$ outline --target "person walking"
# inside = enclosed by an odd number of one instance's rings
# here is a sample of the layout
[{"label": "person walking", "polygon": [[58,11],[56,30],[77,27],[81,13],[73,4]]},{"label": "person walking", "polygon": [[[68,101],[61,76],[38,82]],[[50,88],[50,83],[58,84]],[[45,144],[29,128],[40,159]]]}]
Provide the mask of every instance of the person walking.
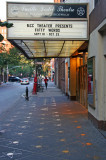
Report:
[{"label": "person walking", "polygon": [[44,80],[46,89],[47,89],[48,81],[47,77],[46,76]]},{"label": "person walking", "polygon": [[34,82],[33,89],[33,94],[37,94],[37,73],[34,78]]}]

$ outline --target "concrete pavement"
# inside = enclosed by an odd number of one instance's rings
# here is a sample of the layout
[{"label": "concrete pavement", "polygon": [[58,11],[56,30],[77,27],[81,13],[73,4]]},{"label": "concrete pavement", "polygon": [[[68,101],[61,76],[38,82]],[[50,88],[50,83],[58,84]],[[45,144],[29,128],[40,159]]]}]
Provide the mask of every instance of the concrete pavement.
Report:
[{"label": "concrete pavement", "polygon": [[2,134],[0,134],[0,160],[11,160],[9,159],[16,160],[106,160],[106,140],[104,136],[94,127],[87,117],[87,110],[83,106],[76,102],[71,102],[60,90],[55,87],[53,83],[50,82],[47,90],[44,88],[44,92],[40,92],[36,95],[30,94],[29,101],[25,101],[25,99],[21,97],[19,102],[15,104],[15,106],[3,113],[0,118],[1,130]]}]

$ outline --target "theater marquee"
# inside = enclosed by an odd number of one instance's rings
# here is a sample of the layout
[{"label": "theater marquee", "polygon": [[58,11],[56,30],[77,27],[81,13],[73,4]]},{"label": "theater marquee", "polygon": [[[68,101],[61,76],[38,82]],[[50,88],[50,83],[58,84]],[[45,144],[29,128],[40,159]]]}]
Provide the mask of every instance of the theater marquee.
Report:
[{"label": "theater marquee", "polygon": [[12,2],[7,2],[7,21],[14,24],[12,25],[15,26],[8,29],[7,38],[10,42],[20,49],[27,57],[28,58],[50,57],[69,57],[89,38],[88,25],[89,24],[88,19],[88,4],[65,4],[57,3],[59,4],[51,3],[34,3]]},{"label": "theater marquee", "polygon": [[42,21],[19,21],[14,20],[10,21],[10,20],[8,21],[14,24],[14,27],[10,28],[8,32],[8,37],[9,39],[13,38],[18,39],[39,39],[37,40],[42,39],[62,39],[66,40],[73,39],[87,39],[87,23],[86,21],[82,22],[72,21],[64,21],[46,21],[48,22]]}]

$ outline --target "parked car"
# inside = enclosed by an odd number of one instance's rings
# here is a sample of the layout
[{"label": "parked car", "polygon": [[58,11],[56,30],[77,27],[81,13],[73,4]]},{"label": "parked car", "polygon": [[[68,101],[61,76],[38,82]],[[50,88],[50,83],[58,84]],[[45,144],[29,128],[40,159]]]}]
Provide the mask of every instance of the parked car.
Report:
[{"label": "parked car", "polygon": [[29,79],[28,78],[25,78],[21,79],[21,83],[20,81],[21,85],[29,84]]},{"label": "parked car", "polygon": [[22,80],[18,77],[12,76],[10,76],[8,80],[8,81],[13,82],[20,82]]}]

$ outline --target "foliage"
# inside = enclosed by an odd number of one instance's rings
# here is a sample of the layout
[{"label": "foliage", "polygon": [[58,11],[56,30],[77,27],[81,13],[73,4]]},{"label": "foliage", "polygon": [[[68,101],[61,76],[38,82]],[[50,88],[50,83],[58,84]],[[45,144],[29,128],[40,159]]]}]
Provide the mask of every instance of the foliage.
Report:
[{"label": "foliage", "polygon": [[[10,49],[9,53],[5,52],[0,53],[0,67],[4,67],[8,65],[18,65],[19,64],[20,56],[18,54],[18,50],[15,48],[11,48],[13,49]],[[3,50],[2,47],[1,50]]]},{"label": "foliage", "polygon": [[[44,59],[46,58],[38,58],[34,60],[35,62],[35,64],[37,72],[38,75],[42,75],[47,76],[50,69],[50,60],[52,59],[48,58]],[[42,64],[38,63],[41,62],[42,62]]]},{"label": "foliage", "polygon": [[4,22],[0,22],[0,26],[2,27],[6,26],[5,27],[9,28],[13,27],[13,23],[9,23],[6,21]]},{"label": "foliage", "polygon": [[21,54],[20,57],[20,64],[23,65],[24,65],[28,64],[31,65],[29,64],[34,65],[34,60],[30,60],[25,57],[25,56]]},{"label": "foliage", "polygon": [[[6,26],[5,27],[9,28],[13,27],[13,23],[8,23],[7,21],[3,22],[0,21],[0,26],[2,27]],[[4,38],[0,33],[0,43]]]},{"label": "foliage", "polygon": [[34,64],[33,60],[28,60],[25,56],[20,54],[19,58],[20,56],[20,58],[18,62],[20,62],[17,64],[19,65],[9,70],[10,74],[15,76],[24,77],[31,77],[33,75],[33,71],[35,67]]},{"label": "foliage", "polygon": [[4,51],[2,47],[1,49],[3,52],[1,53],[0,54],[0,68],[6,68],[8,64],[9,71],[10,76],[11,75],[24,77],[31,76],[33,73],[34,68],[34,64],[33,60],[28,60],[25,56],[18,52],[20,51],[18,50],[14,47],[15,48],[11,48],[9,51],[9,53],[5,52]]},{"label": "foliage", "polygon": [[0,42],[3,41],[4,37],[0,34]]},{"label": "foliage", "polygon": [[[8,53],[1,48],[1,49],[3,52],[4,53],[0,53],[0,68],[4,68],[6,72],[6,68],[8,64],[9,74],[11,75],[21,77],[30,77],[34,76],[35,71],[36,69],[38,73],[40,76],[40,74],[45,76],[48,75],[48,74],[50,70],[50,60],[52,59],[47,59],[41,58],[34,60],[29,60],[23,55],[14,47],[9,50],[9,53]],[[44,62],[42,63],[44,64],[40,65],[35,62]]]},{"label": "foliage", "polygon": [[14,65],[18,65],[20,60],[21,60],[19,53],[19,51],[14,47],[15,48],[11,48],[8,55],[8,62],[6,63]]},{"label": "foliage", "polygon": [[10,74],[15,76],[24,77],[31,77],[33,74],[34,68],[35,68],[33,60],[28,60],[24,55],[20,55],[19,67],[18,65],[17,68],[15,68],[11,70],[10,69]]},{"label": "foliage", "polygon": [[12,75],[20,77],[32,77],[34,68],[33,67],[29,65],[24,65],[26,66],[19,66],[18,68],[18,66],[15,68],[10,68],[9,71],[10,75]]},{"label": "foliage", "polygon": [[50,59],[44,59],[44,63],[43,63],[42,67],[44,74],[44,76],[47,76],[50,69],[50,60],[52,59],[48,58]]},{"label": "foliage", "polygon": [[7,63],[8,57],[7,53],[0,53],[0,67],[5,67]]}]

